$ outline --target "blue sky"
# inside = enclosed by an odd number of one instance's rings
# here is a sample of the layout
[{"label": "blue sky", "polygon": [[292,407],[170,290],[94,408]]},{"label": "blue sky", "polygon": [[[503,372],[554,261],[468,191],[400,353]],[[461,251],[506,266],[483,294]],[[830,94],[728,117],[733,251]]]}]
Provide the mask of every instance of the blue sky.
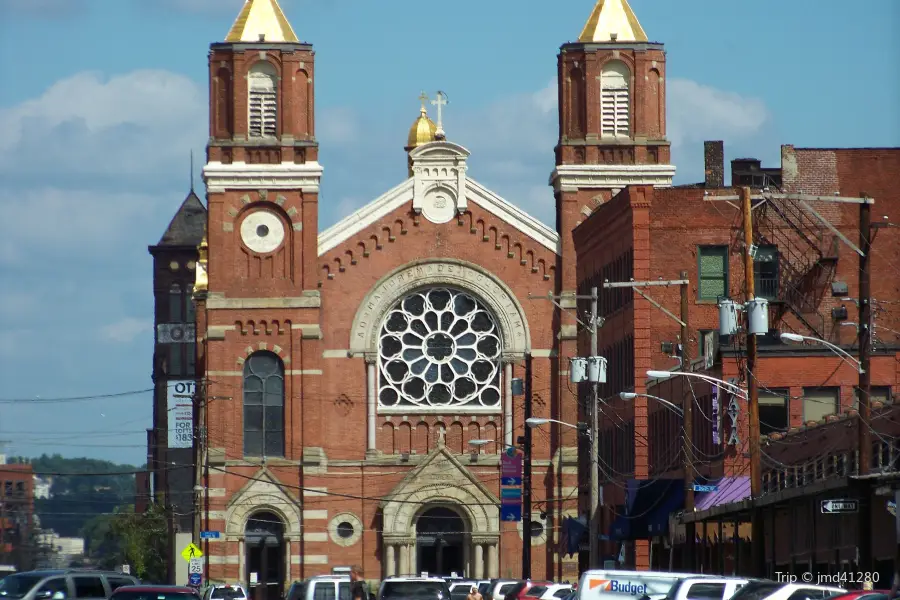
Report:
[{"label": "blue sky", "polygon": [[[58,403],[46,399],[109,394],[150,388],[152,341],[151,261],[146,248],[157,241],[188,190],[190,149],[202,158],[207,126],[207,44],[223,39],[242,0],[0,0],[0,255],[0,439],[10,441],[6,452],[30,455],[47,452],[142,463],[146,429],[150,424],[150,393]],[[320,231],[405,178],[404,136],[417,113],[419,91],[445,90],[451,101],[444,118],[448,137],[471,150],[470,176],[552,225],[553,197],[547,184],[556,134],[555,68],[558,45],[577,37],[594,1],[457,0],[453,2],[342,0],[281,0],[298,35],[316,47],[317,130],[324,167]],[[900,146],[900,49],[894,29],[900,20],[900,1],[874,0],[854,4],[841,0],[759,0],[749,3],[702,0],[631,0],[648,36],[667,44],[669,133],[680,184],[703,180],[702,141],[725,139],[727,159],[751,155],[777,166],[781,143],[812,147]]]}]

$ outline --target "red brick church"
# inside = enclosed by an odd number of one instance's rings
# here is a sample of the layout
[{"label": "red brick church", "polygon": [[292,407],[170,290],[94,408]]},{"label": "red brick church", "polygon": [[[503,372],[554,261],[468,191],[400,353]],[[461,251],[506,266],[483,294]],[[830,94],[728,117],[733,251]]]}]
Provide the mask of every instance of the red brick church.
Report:
[{"label": "red brick church", "polygon": [[[572,424],[587,418],[568,376],[568,357],[587,354],[586,339],[575,318],[576,264],[572,230],[593,208],[627,185],[671,186],[672,178],[665,119],[665,52],[662,44],[649,41],[626,0],[585,1],[586,24],[576,42],[562,44],[558,58],[560,133],[546,201],[556,200],[556,223],[549,227],[469,176],[469,162],[478,163],[478,150],[441,127],[442,95],[425,98],[397,161],[408,162],[409,176],[390,190],[372,190],[370,203],[326,230],[319,230],[320,184],[329,166],[320,164],[315,133],[315,54],[311,43],[301,42],[276,0],[247,0],[230,33],[209,48],[210,130],[204,177],[207,194],[206,226],[195,264],[196,340],[201,424],[206,427],[201,528],[222,535],[204,543],[210,579],[279,585],[345,565],[362,564],[368,578],[423,572],[488,577],[519,576],[524,523],[499,520],[500,454],[524,435],[523,398],[513,387],[530,356],[533,415]],[[578,431],[553,422],[533,430],[533,509],[524,531],[532,536],[533,578],[576,579],[579,561],[560,545],[561,522],[587,505],[588,470],[578,462]]]}]

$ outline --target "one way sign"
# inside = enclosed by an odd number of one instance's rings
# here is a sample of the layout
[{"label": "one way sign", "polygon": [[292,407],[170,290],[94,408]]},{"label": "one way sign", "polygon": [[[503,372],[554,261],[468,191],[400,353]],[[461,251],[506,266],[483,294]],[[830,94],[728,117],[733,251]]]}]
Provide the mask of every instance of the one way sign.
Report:
[{"label": "one way sign", "polygon": [[834,500],[825,500],[821,501],[821,512],[824,514],[844,514],[857,513],[859,509],[859,501],[854,499],[838,499]]}]

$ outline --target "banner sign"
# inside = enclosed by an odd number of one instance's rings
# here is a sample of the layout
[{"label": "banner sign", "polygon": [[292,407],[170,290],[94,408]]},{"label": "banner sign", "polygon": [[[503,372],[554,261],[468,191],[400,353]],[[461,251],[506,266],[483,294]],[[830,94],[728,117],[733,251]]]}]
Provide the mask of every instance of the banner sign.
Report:
[{"label": "banner sign", "polygon": [[719,387],[714,385],[712,388],[712,413],[711,417],[712,425],[712,441],[713,445],[717,446],[720,444],[719,425]]},{"label": "banner sign", "polygon": [[193,407],[196,382],[192,380],[167,382],[168,436],[168,448],[176,448],[180,449],[193,447]]}]

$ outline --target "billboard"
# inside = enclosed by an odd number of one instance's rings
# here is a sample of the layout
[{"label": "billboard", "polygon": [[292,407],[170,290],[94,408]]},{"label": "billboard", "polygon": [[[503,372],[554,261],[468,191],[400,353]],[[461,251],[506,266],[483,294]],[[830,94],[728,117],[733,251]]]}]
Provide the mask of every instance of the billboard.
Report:
[{"label": "billboard", "polygon": [[193,414],[194,396],[196,388],[196,382],[192,380],[183,380],[179,381],[167,381],[168,447],[169,448],[193,448]]}]

